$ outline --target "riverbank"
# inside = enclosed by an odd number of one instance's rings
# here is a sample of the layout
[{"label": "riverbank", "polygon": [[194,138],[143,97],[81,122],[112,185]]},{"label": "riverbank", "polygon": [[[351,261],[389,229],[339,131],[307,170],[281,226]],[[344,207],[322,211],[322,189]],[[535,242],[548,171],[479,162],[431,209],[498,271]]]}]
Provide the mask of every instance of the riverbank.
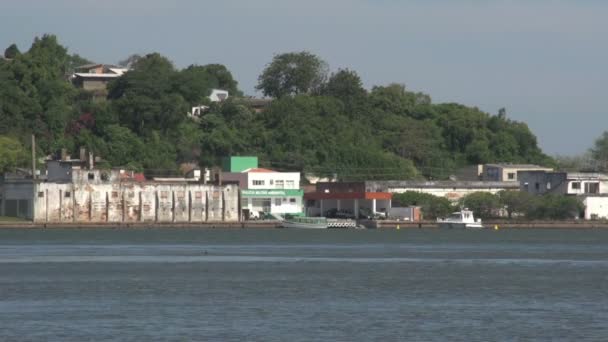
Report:
[{"label": "riverbank", "polygon": [[[484,227],[492,229],[494,228],[503,229],[579,229],[587,229],[596,228],[601,229],[608,228],[608,221],[585,221],[581,220],[559,221],[523,221],[493,220],[483,221]],[[439,228],[435,221],[409,222],[386,220],[381,220],[379,221],[369,221],[365,223],[371,226],[368,228],[385,229],[404,229],[427,228]]]},{"label": "riverbank", "polygon": [[122,223],[118,222],[112,223],[36,223],[29,221],[14,222],[6,221],[0,221],[0,229],[36,229],[45,228],[52,229],[56,228],[91,229],[103,228],[114,229],[134,229],[157,228],[173,228],[177,229],[182,228],[220,229],[259,229],[278,228],[280,224],[279,221],[259,221],[237,222],[218,222],[196,223],[151,223],[147,222],[135,223]]},{"label": "riverbank", "polygon": [[[111,223],[36,223],[29,221],[20,221],[0,220],[0,229],[35,229],[46,228],[50,229],[59,228],[88,229],[104,228],[111,229],[133,229],[160,228],[229,229],[263,229],[280,228],[280,222],[272,220],[258,221],[232,222],[181,223],[151,223],[147,222],[125,223],[116,222]],[[500,229],[589,229],[595,228],[600,229],[608,228],[608,221],[602,221],[522,221],[491,220],[483,222],[484,226],[491,229],[496,227]],[[437,222],[433,221],[409,222],[389,220],[359,220],[358,225],[363,226],[369,229],[419,229],[423,228],[428,229],[438,228]]]}]

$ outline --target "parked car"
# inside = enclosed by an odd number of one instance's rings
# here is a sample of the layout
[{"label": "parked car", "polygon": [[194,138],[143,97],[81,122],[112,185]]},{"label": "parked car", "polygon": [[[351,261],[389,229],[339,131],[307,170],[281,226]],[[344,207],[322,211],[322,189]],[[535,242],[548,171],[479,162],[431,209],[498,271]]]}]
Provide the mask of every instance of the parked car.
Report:
[{"label": "parked car", "polygon": [[339,210],[335,208],[329,210],[325,212],[325,217],[329,218],[346,219],[356,219],[355,215],[349,211],[347,210],[342,210],[344,209]]},{"label": "parked car", "polygon": [[381,220],[386,219],[386,213],[384,212],[376,212],[374,213],[371,209],[363,207],[362,206],[359,210],[359,219],[366,219],[370,220],[372,219],[377,220]]}]

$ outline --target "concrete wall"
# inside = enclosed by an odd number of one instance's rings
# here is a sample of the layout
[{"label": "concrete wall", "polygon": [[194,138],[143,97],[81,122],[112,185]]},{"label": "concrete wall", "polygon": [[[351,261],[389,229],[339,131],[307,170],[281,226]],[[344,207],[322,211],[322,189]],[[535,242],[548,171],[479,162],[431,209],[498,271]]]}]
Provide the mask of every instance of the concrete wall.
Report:
[{"label": "concrete wall", "polygon": [[34,186],[30,184],[10,184],[4,187],[9,199],[21,197],[34,203],[35,210],[28,218],[44,223],[73,222],[89,223],[120,222],[130,223],[141,222],[177,223],[198,222],[235,222],[239,220],[238,210],[239,204],[238,186],[234,185],[219,186],[198,184],[168,184],[127,182],[103,184],[73,183],[39,183]]}]

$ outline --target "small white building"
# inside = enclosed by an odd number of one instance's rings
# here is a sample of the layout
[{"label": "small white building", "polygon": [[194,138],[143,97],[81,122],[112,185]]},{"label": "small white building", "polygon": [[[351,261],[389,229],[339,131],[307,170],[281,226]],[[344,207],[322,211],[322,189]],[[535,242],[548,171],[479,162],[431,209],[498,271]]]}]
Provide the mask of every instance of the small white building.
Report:
[{"label": "small white building", "polygon": [[[229,95],[229,91],[218,89],[212,89],[211,93],[208,97],[211,102],[222,102],[228,99]],[[188,113],[188,117],[195,119],[198,119],[211,108],[205,105],[199,105],[191,107],[191,111]]]},{"label": "small white building", "polygon": [[210,95],[209,96],[209,100],[212,102],[222,102],[228,99],[229,95],[229,92],[225,90],[217,89],[212,89],[212,91]]},{"label": "small white building", "polygon": [[498,164],[487,164],[483,165],[483,173],[481,179],[485,181],[518,181],[518,172],[531,171],[539,171],[550,172],[554,169],[536,165],[528,164],[520,164],[500,163]]},{"label": "small white building", "polygon": [[582,201],[585,207],[585,220],[591,220],[604,219],[602,220],[608,219],[608,196],[585,196]]}]

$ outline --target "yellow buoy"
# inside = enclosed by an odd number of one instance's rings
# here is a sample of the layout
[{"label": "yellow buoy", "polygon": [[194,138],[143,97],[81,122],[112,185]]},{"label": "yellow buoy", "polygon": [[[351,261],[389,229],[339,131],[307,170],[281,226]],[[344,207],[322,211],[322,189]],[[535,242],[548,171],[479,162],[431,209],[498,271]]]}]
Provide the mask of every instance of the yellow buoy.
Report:
[{"label": "yellow buoy", "polygon": [[498,225],[495,225],[494,228],[494,230],[499,230],[499,229]]},{"label": "yellow buoy", "polygon": [[399,230],[400,229],[400,225],[397,225],[396,229]]}]

